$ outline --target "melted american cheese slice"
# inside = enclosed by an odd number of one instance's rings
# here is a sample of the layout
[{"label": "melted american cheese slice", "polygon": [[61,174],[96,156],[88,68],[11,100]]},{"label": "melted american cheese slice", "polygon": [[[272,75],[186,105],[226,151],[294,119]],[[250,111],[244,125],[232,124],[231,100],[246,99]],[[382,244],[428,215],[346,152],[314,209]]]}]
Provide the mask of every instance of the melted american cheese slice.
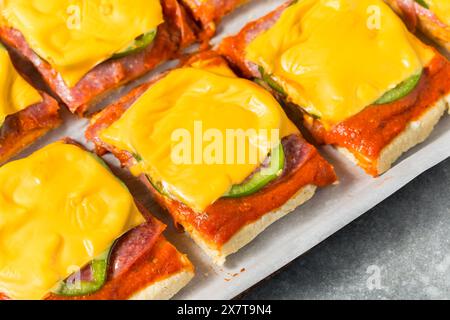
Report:
[{"label": "melted american cheese slice", "polygon": [[339,122],[358,113],[378,99],[385,93],[409,77],[419,72],[432,57],[434,53],[408,32],[400,20],[382,0],[301,0],[286,9],[275,25],[252,41],[247,49],[247,59],[261,66],[280,83],[293,101],[310,113],[320,117],[323,123],[330,124]]},{"label": "melted american cheese slice", "polygon": [[450,26],[450,1],[448,0],[426,0],[425,2],[428,4],[431,11],[436,14],[437,17],[443,22]]},{"label": "melted american cheese slice", "polygon": [[0,292],[13,299],[39,299],[44,297],[58,281],[63,280],[78,268],[86,264],[109,247],[116,238],[133,227],[144,221],[135,205],[132,197],[124,185],[118,180],[92,155],[75,146],[61,143],[55,143],[44,148],[25,159],[9,163],[0,168]]},{"label": "melted american cheese slice", "polygon": [[[155,182],[161,183],[169,194],[200,212],[221,197],[235,184],[239,184],[257,168],[280,138],[298,131],[288,119],[277,102],[269,93],[250,81],[237,78],[227,67],[216,65],[204,67],[197,63],[196,67],[187,67],[173,71],[146,91],[120,119],[101,133],[102,140],[135,154],[139,154],[142,160],[134,171],[137,174],[144,172]],[[237,150],[230,162],[211,163],[205,158],[196,164],[195,159],[190,163],[186,162],[180,163],[173,161],[172,149],[178,140],[173,140],[173,133],[181,129],[186,131],[191,138],[193,150],[201,135],[211,129],[224,138],[227,130],[240,129],[244,130],[253,129],[259,134],[259,129],[279,130],[278,140],[274,141],[267,134],[266,139],[262,136],[254,140],[246,136],[245,154],[250,154],[251,145],[259,150],[260,157],[255,163],[248,158],[240,164]],[[200,149],[203,153],[211,142],[200,143]],[[202,123],[201,133],[196,127],[195,123]],[[224,154],[228,143],[224,142]]]},{"label": "melted american cheese slice", "polygon": [[27,82],[21,77],[15,69],[5,48],[0,45],[0,127],[7,116],[15,113],[43,100],[42,99],[39,93]]},{"label": "melted american cheese slice", "polygon": [[162,9],[159,0],[135,0],[131,2],[126,0],[4,0],[2,15],[8,25],[21,31],[31,48],[40,56],[46,60],[60,73],[67,84],[72,87],[91,69],[98,64],[108,59],[115,53],[127,47],[137,37],[155,28],[163,22]]}]

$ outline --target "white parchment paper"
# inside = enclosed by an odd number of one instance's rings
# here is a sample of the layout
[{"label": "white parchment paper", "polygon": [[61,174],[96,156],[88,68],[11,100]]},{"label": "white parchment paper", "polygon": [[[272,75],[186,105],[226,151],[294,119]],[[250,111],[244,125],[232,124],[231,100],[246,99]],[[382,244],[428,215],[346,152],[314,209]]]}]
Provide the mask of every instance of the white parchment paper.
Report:
[{"label": "white parchment paper", "polygon": [[[111,155],[104,158],[116,167],[116,173],[125,180],[136,197],[145,202],[155,215],[169,226],[164,235],[181,251],[187,254],[196,267],[196,276],[187,287],[174,298],[181,299],[231,299],[257,283],[316,245],[367,211],[402,187],[417,176],[450,156],[450,117],[446,115],[440,122],[426,142],[412,149],[399,160],[393,168],[381,177],[375,179],[368,176],[360,169],[352,164],[330,147],[324,147],[320,151],[335,167],[340,180],[338,185],[319,190],[313,199],[270,227],[256,239],[236,254],[229,257],[224,267],[215,267],[196,245],[185,235],[175,231],[169,218],[155,205],[142,185],[123,170],[117,167],[117,163]],[[223,36],[236,33],[248,22],[265,14],[286,0],[254,0],[224,20],[219,31],[219,35],[212,42],[217,44]],[[67,136],[79,141],[89,147],[84,138],[84,131],[88,120],[76,118],[66,112],[64,125],[40,141],[18,157],[22,157],[47,144]],[[114,99],[150,76],[117,91],[108,100]]]}]

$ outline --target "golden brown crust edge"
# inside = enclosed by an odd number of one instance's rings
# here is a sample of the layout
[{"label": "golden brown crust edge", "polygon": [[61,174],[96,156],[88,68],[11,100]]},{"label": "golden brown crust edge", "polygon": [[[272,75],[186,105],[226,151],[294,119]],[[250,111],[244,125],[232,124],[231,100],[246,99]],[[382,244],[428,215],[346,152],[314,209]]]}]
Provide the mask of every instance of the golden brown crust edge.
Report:
[{"label": "golden brown crust edge", "polygon": [[59,112],[59,105],[54,99],[43,93],[43,101],[33,105],[14,114],[7,116],[0,128],[0,165],[4,163],[43,136],[51,130],[58,127],[62,121]]},{"label": "golden brown crust edge", "polygon": [[[345,156],[351,161],[365,170],[369,174],[375,177],[381,175],[390,169],[401,156],[410,149],[423,142],[429,137],[436,125],[450,105],[450,94],[448,97],[444,97],[438,101],[424,112],[419,118],[408,123],[407,127],[394,139],[389,144],[385,146],[376,160],[367,160],[366,164],[357,159],[352,151],[343,147],[337,147],[337,150]],[[359,159],[365,158],[362,154],[358,156]]]},{"label": "golden brown crust edge", "polygon": [[313,185],[307,185],[302,188],[284,204],[278,208],[266,213],[255,221],[249,223],[244,226],[238,231],[225,243],[218,248],[216,244],[212,243],[194,228],[186,229],[186,231],[197,245],[211,258],[214,263],[220,266],[224,265],[227,257],[237,252],[256,238],[266,229],[271,225],[285,216],[292,212],[297,208],[308,201],[314,196],[317,186]]}]

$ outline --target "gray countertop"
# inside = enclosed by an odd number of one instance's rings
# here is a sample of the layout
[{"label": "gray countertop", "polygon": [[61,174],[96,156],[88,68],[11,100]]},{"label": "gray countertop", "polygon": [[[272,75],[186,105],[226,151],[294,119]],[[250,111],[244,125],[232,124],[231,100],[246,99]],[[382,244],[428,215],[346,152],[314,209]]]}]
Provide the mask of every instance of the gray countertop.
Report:
[{"label": "gray countertop", "polygon": [[271,277],[256,286],[243,295],[243,299],[450,299],[450,158],[439,165],[424,173],[395,194],[331,237],[311,250]]}]

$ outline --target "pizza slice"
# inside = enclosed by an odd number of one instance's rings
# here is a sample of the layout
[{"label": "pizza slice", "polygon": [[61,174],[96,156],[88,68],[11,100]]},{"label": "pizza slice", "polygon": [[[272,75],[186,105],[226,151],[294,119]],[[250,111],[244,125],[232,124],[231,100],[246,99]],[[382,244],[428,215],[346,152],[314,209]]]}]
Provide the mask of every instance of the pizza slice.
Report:
[{"label": "pizza slice", "polygon": [[409,32],[397,15],[381,0],[305,0],[288,2],[266,16],[248,24],[240,33],[224,40],[218,49],[247,77],[252,78],[275,93],[285,102],[287,107],[301,111],[301,120],[317,142],[335,146],[370,174],[376,176],[388,170],[403,153],[427,138],[443,114],[450,100],[450,62],[435,49],[424,44]]},{"label": "pizza slice", "polygon": [[193,276],[193,267],[187,258],[176,250],[162,235],[165,225],[154,218],[143,207],[136,203],[125,185],[115,177],[101,159],[68,140],[50,144],[26,158],[8,163],[0,168],[0,219],[2,223],[0,242],[0,299],[28,300],[37,299],[61,300],[168,299],[187,284]]},{"label": "pizza slice", "polygon": [[335,182],[336,177],[332,166],[322,158],[316,149],[305,141],[299,131],[287,117],[275,98],[267,91],[250,81],[236,77],[223,58],[212,52],[205,52],[191,58],[184,66],[162,75],[153,81],[137,88],[93,117],[85,136],[96,145],[98,153],[111,152],[135,175],[140,177],[160,205],[168,210],[173,218],[217,264],[223,264],[227,256],[237,251],[251,241],[272,223],[294,210],[313,196],[317,188],[326,186]]}]

